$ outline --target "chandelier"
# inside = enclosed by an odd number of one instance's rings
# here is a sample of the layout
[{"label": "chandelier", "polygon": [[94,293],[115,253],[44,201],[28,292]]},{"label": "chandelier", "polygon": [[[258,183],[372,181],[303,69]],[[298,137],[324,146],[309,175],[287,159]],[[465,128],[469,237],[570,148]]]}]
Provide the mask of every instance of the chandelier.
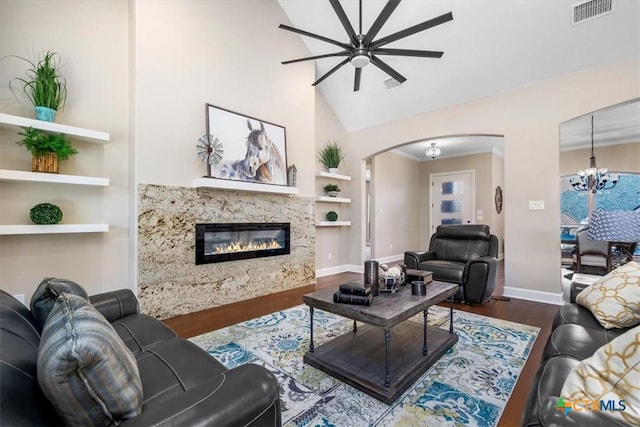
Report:
[{"label": "chandelier", "polygon": [[602,190],[610,189],[615,187],[618,181],[619,177],[612,179],[606,168],[597,168],[596,159],[594,153],[594,118],[592,115],[591,120],[591,151],[590,164],[589,168],[585,170],[581,170],[577,172],[577,178],[571,179],[569,181],[574,190],[579,191],[590,191],[595,194],[597,191]]},{"label": "chandelier", "polygon": [[441,149],[437,147],[436,148],[436,143],[431,143],[431,147],[429,147],[426,151],[426,155],[431,158],[434,159],[439,156],[440,156],[441,152]]}]

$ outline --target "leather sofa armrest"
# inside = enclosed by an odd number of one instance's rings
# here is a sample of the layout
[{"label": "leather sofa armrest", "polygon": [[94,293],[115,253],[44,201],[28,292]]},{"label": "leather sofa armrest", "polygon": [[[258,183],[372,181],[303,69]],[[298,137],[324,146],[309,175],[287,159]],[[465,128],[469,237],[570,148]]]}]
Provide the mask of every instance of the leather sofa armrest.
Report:
[{"label": "leather sofa armrest", "polygon": [[137,299],[130,289],[122,289],[94,295],[89,297],[91,304],[110,322],[132,315],[139,313],[139,307]]},{"label": "leather sofa armrest", "polygon": [[407,251],[404,255],[404,263],[408,269],[419,269],[420,262],[435,259],[435,253],[426,251]]},{"label": "leather sofa armrest", "polygon": [[579,293],[591,285],[589,284],[573,282],[571,283],[570,292],[570,300],[571,304],[576,302],[576,298]]},{"label": "leather sofa armrest", "polygon": [[566,411],[566,412],[555,407],[558,405],[558,397],[546,397],[542,402],[539,413],[540,424],[545,427],[558,427],[569,426],[574,427],[578,426],[583,427],[614,427],[627,426],[627,424],[621,423],[606,415],[606,411],[579,410],[573,409]]},{"label": "leather sofa armrest", "polygon": [[118,425],[122,427],[153,426],[157,427],[206,425],[219,427],[254,426],[281,426],[281,418],[278,382],[272,373],[258,365],[249,364],[240,366],[218,375],[210,380],[155,406],[144,408],[141,414]]}]

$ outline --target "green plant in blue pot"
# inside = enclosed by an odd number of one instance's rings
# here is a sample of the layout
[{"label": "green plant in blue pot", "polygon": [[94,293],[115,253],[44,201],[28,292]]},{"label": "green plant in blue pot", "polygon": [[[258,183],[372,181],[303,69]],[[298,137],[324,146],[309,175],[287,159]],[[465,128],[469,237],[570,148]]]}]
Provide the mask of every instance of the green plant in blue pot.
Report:
[{"label": "green plant in blue pot", "polygon": [[13,82],[19,82],[24,92],[35,107],[36,117],[39,120],[53,122],[57,111],[65,106],[67,94],[66,80],[60,72],[60,58],[58,52],[46,51],[42,57],[35,61],[22,57],[14,55],[9,56],[24,60],[29,66],[25,73],[26,77],[16,77],[12,79],[9,85],[12,92],[15,96],[12,85]]}]

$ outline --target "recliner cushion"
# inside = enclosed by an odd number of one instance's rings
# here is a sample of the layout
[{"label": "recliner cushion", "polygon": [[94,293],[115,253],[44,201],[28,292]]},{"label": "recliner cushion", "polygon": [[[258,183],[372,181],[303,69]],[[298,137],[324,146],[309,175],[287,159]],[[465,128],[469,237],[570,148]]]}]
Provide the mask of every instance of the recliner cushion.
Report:
[{"label": "recliner cushion", "polygon": [[433,272],[433,279],[453,283],[461,284],[465,267],[465,262],[460,262],[445,260],[430,260],[428,261],[424,261],[419,264],[419,269]]},{"label": "recliner cushion", "polygon": [[430,251],[435,252],[438,259],[460,262],[464,262],[482,257],[488,255],[489,247],[489,240],[468,240],[446,239],[437,238],[434,241]]},{"label": "recliner cushion", "polygon": [[142,386],[136,362],[133,356],[104,317],[85,299],[79,296],[63,293],[58,296],[43,329],[38,355],[37,371],[39,384],[43,392],[64,420],[66,426],[101,426],[115,424],[122,420],[138,415],[142,407]]}]

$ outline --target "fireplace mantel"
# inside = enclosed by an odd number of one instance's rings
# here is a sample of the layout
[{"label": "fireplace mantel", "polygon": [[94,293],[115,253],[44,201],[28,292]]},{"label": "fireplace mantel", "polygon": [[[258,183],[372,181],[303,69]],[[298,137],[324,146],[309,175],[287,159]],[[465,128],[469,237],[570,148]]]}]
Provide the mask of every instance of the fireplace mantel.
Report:
[{"label": "fireplace mantel", "polygon": [[193,187],[198,188],[212,188],[242,191],[270,193],[293,195],[298,195],[298,188],[278,185],[256,183],[240,181],[211,178],[206,178],[204,177],[193,180]]}]

